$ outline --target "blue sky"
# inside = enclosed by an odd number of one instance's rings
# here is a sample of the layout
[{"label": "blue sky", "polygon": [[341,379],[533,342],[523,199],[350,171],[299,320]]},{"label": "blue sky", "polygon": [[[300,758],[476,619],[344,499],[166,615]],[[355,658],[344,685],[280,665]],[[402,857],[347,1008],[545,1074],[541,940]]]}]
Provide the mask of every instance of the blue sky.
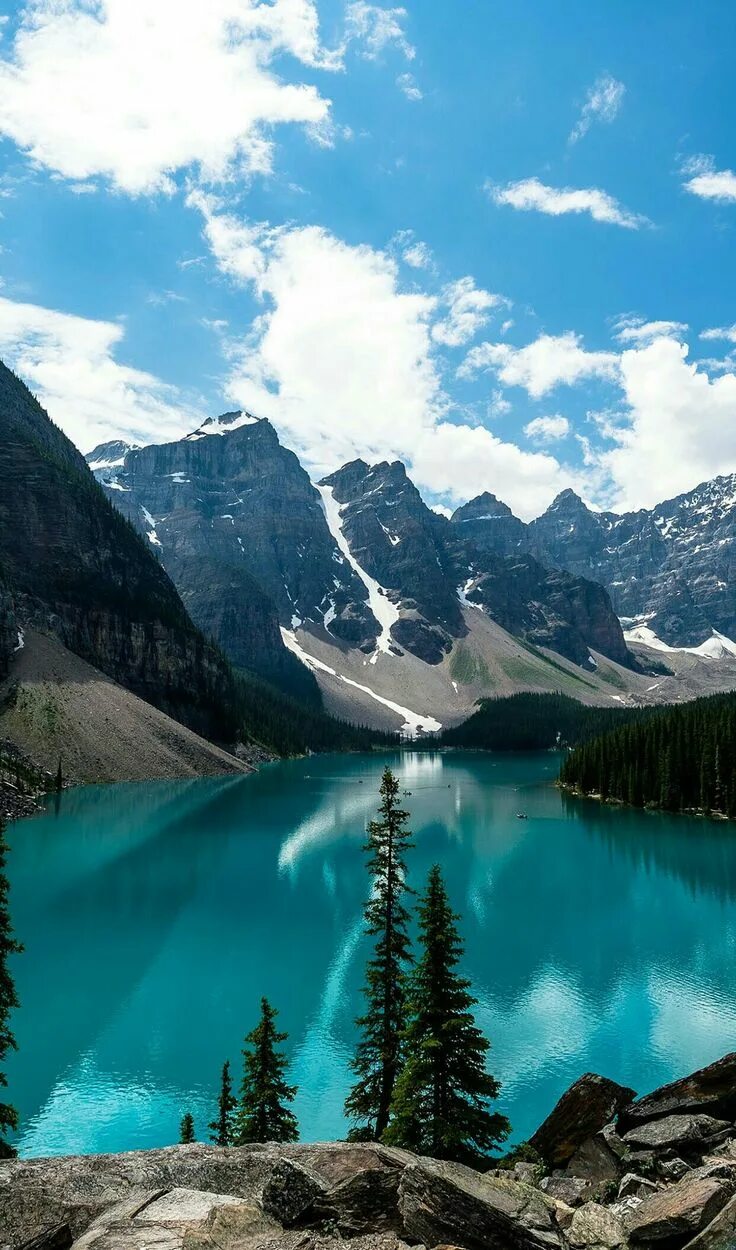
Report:
[{"label": "blue sky", "polygon": [[459,7],[428,0],[399,7],[360,0],[178,0],[38,0],[6,8],[0,45],[1,225],[0,349],[81,448],[120,434],[145,442],[175,437],[214,411],[243,406],[270,418],[316,476],[354,456],[404,458],[427,499],[448,507],[489,488],[529,518],[568,485],[599,506],[645,507],[736,467],[736,150],[735,9],[725,0],[694,7],[688,2],[541,5],[535,0],[469,0]]}]

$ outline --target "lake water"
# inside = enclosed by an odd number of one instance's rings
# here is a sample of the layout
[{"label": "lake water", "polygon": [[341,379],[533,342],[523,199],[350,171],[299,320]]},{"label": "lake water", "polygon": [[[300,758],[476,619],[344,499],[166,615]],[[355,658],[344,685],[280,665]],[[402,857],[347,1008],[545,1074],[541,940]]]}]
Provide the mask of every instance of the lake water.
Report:
[{"label": "lake water", "polygon": [[228,1057],[238,1077],[242,1036],[253,1025],[262,993],[279,1008],[299,1094],[296,1108],[305,1140],[344,1136],[343,1110],[365,952],[360,914],[367,886],[361,847],[384,763],[390,762],[409,791],[416,846],[410,857],[410,883],[421,887],[432,862],[441,862],[467,944],[465,967],[479,1001],[477,1018],[493,1043],[491,1070],[504,1082],[499,1107],[512,1119],[515,1141],[526,1138],[572,1080],[592,1069],[643,1091],[732,1050],[736,1036],[736,832],[696,819],[615,810],[564,797],[553,786],[559,762],[553,754],[506,757],[469,753],[406,753],[394,756],[332,756],[273,765],[248,778],[84,788],[64,795],[43,814],[9,829],[12,913],[26,952],[13,963],[22,1006],[14,1018],[19,1051],[9,1062],[10,1095],[23,1117],[18,1146],[24,1155],[115,1150],[173,1143],[183,1111],[192,1109],[200,1138],[213,1114],[221,1064]]}]

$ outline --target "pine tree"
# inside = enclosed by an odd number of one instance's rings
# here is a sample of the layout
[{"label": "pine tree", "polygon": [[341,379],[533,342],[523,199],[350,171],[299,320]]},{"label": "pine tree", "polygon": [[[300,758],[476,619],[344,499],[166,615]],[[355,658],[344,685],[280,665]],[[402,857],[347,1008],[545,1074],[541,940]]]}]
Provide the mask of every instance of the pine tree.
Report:
[{"label": "pine tree", "polygon": [[[18,1004],[15,988],[9,966],[9,956],[22,951],[22,946],[14,939],[8,904],[9,885],[4,871],[5,867],[7,848],[3,833],[3,825],[0,821],[0,1065],[4,1063],[9,1050],[17,1048],[15,1039],[10,1029],[10,1013]],[[17,1128],[18,1119],[16,1109],[0,1101],[0,1158],[13,1157],[16,1151],[5,1140],[6,1133]],[[6,1076],[0,1066],[0,1091],[7,1086]]]},{"label": "pine tree", "polygon": [[243,1079],[234,1135],[235,1144],[296,1141],[299,1135],[296,1117],[286,1105],[294,1099],[297,1088],[286,1083],[284,1075],[288,1065],[285,1056],[276,1048],[287,1039],[287,1034],[278,1032],[274,1023],[277,1013],[264,997],[261,1001],[261,1017],[258,1025],[245,1038]]},{"label": "pine tree", "polygon": [[434,1157],[476,1164],[505,1139],[511,1129],[505,1116],[490,1111],[488,1104],[498,1096],[500,1083],[485,1070],[489,1043],[477,1027],[470,1009],[477,1003],[469,992],[469,982],[455,971],[464,950],[456,926],[458,918],[451,909],[438,865],[430,871],[427,889],[418,908],[421,954],[410,980],[409,1021],[405,1034],[406,1059],[394,1092],[391,1123],[382,1140]]},{"label": "pine tree", "polygon": [[409,916],[403,900],[409,892],[405,882],[404,852],[411,847],[411,835],[405,826],[410,814],[398,806],[399,784],[390,769],[385,768],[380,788],[379,818],[370,822],[365,849],[369,857],[367,867],[373,881],[373,888],[365,910],[366,929],[369,936],[376,938],[373,956],[367,966],[364,993],[367,1010],[356,1023],[362,1035],[351,1067],[358,1079],[346,1099],[345,1110],[349,1117],[362,1123],[351,1132],[353,1138],[380,1139],[388,1124],[395,1083],[401,1064],[401,1039],[405,1024],[406,968],[410,952],[408,929]]},{"label": "pine tree", "polygon": [[190,1144],[196,1142],[193,1117],[191,1113],[187,1111],[180,1122],[180,1144]]},{"label": "pine tree", "polygon": [[232,1092],[232,1084],[230,1074],[230,1064],[227,1060],[223,1065],[221,1076],[220,1092],[218,1098],[218,1111],[217,1118],[209,1124],[211,1142],[219,1146],[228,1146],[232,1143],[234,1127],[234,1113],[238,1103]]}]

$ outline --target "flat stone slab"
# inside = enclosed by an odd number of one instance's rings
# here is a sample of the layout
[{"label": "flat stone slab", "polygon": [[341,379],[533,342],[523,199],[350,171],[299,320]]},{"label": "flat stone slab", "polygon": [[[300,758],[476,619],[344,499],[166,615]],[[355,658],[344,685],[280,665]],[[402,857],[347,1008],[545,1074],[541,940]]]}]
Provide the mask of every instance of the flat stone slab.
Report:
[{"label": "flat stone slab", "polygon": [[624,1142],[630,1146],[656,1151],[662,1151],[690,1145],[696,1147],[732,1127],[729,1123],[704,1114],[673,1115],[634,1126],[624,1136]]}]

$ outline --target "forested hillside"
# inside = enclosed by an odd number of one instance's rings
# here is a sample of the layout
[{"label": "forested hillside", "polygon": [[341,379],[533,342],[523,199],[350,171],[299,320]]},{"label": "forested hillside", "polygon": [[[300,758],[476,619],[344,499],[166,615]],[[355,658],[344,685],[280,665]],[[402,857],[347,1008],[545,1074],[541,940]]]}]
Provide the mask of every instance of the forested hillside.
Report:
[{"label": "forested hillside", "polygon": [[521,693],[507,698],[481,700],[478,711],[461,724],[447,730],[441,735],[440,743],[444,746],[503,751],[547,749],[556,746],[574,746],[622,725],[639,720],[650,714],[648,709],[632,708],[607,708],[586,706],[571,698],[560,694]]},{"label": "forested hillside", "polygon": [[645,718],[598,737],[573,751],[563,765],[560,780],[565,786],[606,799],[615,799],[637,806],[655,806],[670,811],[696,810],[736,818],[736,692],[698,700],[688,704],[653,711]]}]

